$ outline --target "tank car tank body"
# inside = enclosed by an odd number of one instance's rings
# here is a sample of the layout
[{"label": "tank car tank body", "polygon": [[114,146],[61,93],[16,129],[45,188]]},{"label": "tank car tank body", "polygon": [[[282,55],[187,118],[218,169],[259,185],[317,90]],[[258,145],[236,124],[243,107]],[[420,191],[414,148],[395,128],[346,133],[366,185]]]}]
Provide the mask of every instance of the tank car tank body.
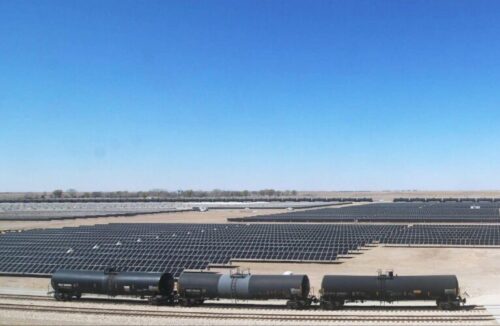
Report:
[{"label": "tank car tank body", "polygon": [[82,294],[97,294],[113,296],[121,295],[134,296],[143,298],[148,297],[151,303],[155,304],[173,302],[174,279],[172,275],[167,273],[127,272],[115,272],[114,270],[98,271],[72,270],[58,270],[53,275],[51,279],[51,283],[56,300],[64,300],[79,299]]},{"label": "tank car tank body", "polygon": [[436,301],[437,306],[443,309],[457,309],[465,300],[460,297],[460,291],[458,281],[456,275],[436,275],[414,276],[396,276],[391,273],[387,274],[381,274],[377,276],[330,275],[325,275],[322,281],[320,304],[323,309],[333,309],[342,307],[345,302],[368,301],[375,300],[389,302],[400,301],[431,300]]},{"label": "tank car tank body", "polygon": [[307,275],[257,275],[236,273],[234,274],[225,274],[210,272],[183,272],[178,279],[177,288],[180,303],[186,305],[195,305],[203,303],[206,299],[224,299],[257,300],[280,299],[287,300],[287,307],[297,309],[307,307],[312,303],[309,297],[310,285]]}]

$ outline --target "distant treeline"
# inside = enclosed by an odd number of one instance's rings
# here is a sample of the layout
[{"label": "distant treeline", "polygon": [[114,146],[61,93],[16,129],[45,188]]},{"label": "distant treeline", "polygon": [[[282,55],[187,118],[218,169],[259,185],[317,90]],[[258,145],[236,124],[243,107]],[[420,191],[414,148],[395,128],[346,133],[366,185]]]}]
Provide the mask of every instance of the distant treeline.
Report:
[{"label": "distant treeline", "polygon": [[118,191],[104,192],[100,191],[88,192],[80,192],[73,189],[69,189],[65,191],[59,189],[52,192],[36,193],[26,193],[18,199],[40,199],[63,198],[144,198],[217,198],[240,197],[244,198],[257,197],[293,197],[298,195],[297,190],[282,190],[266,189],[255,191],[244,190],[240,191],[228,190],[219,190],[217,189],[209,191],[193,190],[181,190],[175,191],[157,190],[130,192],[132,191]]}]

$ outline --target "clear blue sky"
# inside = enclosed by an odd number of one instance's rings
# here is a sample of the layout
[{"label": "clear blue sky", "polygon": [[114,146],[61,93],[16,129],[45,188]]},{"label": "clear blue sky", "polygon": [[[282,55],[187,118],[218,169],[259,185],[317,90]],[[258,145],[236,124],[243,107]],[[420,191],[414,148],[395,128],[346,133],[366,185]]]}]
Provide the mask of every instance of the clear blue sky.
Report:
[{"label": "clear blue sky", "polygon": [[265,188],[311,190],[428,189],[500,189],[500,1],[122,1],[48,1],[0,0],[0,191],[52,190],[56,188],[85,190],[212,189],[256,189]]}]

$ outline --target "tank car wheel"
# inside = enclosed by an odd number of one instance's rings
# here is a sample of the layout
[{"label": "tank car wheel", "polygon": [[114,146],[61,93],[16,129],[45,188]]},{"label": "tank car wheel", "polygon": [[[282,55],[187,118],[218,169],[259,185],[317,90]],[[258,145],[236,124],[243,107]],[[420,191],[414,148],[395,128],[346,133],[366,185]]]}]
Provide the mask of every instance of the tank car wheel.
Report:
[{"label": "tank car wheel", "polygon": [[72,301],[73,295],[74,294],[68,293],[62,293],[63,299],[63,301]]},{"label": "tank car wheel", "polygon": [[169,296],[157,295],[153,296],[148,298],[148,303],[151,305],[174,305],[175,301],[173,297]]},{"label": "tank car wheel", "polygon": [[204,302],[203,301],[202,299],[183,299],[179,301],[180,305],[187,307],[195,306],[200,305]]},{"label": "tank car wheel", "polygon": [[442,310],[448,310],[448,306],[447,302],[443,301],[439,301],[438,299],[437,303],[436,303],[438,308]]},{"label": "tank car wheel", "polygon": [[65,297],[63,293],[59,292],[55,292],[54,295],[55,300],[58,301],[65,301]]},{"label": "tank car wheel", "polygon": [[449,303],[450,305],[450,310],[456,310],[460,309],[460,301],[454,300]]},{"label": "tank car wheel", "polygon": [[320,304],[320,308],[323,310],[334,310],[334,306],[333,302],[327,301],[322,301]]},{"label": "tank car wheel", "polygon": [[74,294],[73,297],[77,300],[81,299],[81,295],[83,294],[80,293],[76,293],[78,294]]},{"label": "tank car wheel", "polygon": [[304,309],[308,306],[310,306],[310,303],[302,300],[300,300],[296,301],[291,300],[287,301],[286,306],[289,309],[300,310]]},{"label": "tank car wheel", "polygon": [[160,305],[161,303],[161,298],[156,296],[153,296],[149,298],[148,301],[150,305]]},{"label": "tank car wheel", "polygon": [[176,304],[178,302],[176,298],[172,297],[167,297],[164,302],[166,306],[167,305],[172,306]]},{"label": "tank car wheel", "polygon": [[344,301],[322,301],[320,305],[321,309],[326,310],[336,310],[341,309],[344,305]]},{"label": "tank car wheel", "polygon": [[336,301],[334,302],[335,308],[339,309],[343,308],[344,304],[344,301]]},{"label": "tank car wheel", "polygon": [[311,305],[312,301],[308,299],[309,300],[300,300],[299,303],[300,306],[299,309],[308,309]]},{"label": "tank car wheel", "polygon": [[437,300],[437,302],[436,302],[439,309],[446,310],[456,310],[460,308],[460,302],[455,300],[451,300],[445,301]]}]

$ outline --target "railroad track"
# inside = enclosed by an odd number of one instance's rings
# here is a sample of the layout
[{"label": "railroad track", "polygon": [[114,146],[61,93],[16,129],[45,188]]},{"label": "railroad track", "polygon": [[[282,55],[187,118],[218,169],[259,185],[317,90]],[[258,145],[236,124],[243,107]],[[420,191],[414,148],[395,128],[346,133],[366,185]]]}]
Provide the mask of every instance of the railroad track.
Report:
[{"label": "railroad track", "polygon": [[27,300],[46,301],[53,300],[55,299],[51,296],[47,295],[47,296],[36,295],[20,294],[0,294],[0,299],[19,300]]},{"label": "railroad track", "polygon": [[[443,313],[443,311],[435,306],[399,306],[395,305],[373,306],[360,306],[347,305],[341,310],[336,311],[351,312],[364,312],[369,311],[406,313],[429,312],[433,312]],[[257,309],[279,311],[294,311],[287,309],[284,305],[268,304],[255,304],[230,302],[226,303],[218,302],[206,302],[201,306],[188,308],[191,309],[201,308],[206,309],[248,309]],[[87,296],[75,301],[68,301],[65,303],[95,303],[120,304],[137,305],[143,307],[148,307],[148,301],[141,299],[122,298],[112,297],[89,297]],[[0,299],[43,301],[56,302],[53,296],[49,295],[45,296],[24,294],[4,294],[0,293]],[[469,305],[463,307],[462,310],[455,311],[455,313],[470,311],[472,310],[477,312],[486,310],[483,306]],[[320,310],[319,306],[312,305],[308,311]]]},{"label": "railroad track", "polygon": [[28,311],[46,313],[87,314],[128,317],[150,317],[196,319],[237,319],[267,321],[280,321],[291,322],[295,321],[338,322],[349,322],[353,323],[360,322],[383,323],[410,323],[415,324],[436,323],[494,323],[495,319],[491,315],[472,313],[468,311],[449,312],[442,314],[396,314],[391,315],[369,312],[365,310],[356,311],[337,311],[330,313],[321,313],[315,314],[300,312],[295,313],[289,311],[285,314],[281,309],[271,313],[259,312],[245,312],[223,311],[219,308],[209,308],[202,311],[179,307],[167,310],[159,308],[130,310],[129,308],[85,307],[73,305],[43,305],[26,302],[19,303],[0,303],[0,310]]}]

